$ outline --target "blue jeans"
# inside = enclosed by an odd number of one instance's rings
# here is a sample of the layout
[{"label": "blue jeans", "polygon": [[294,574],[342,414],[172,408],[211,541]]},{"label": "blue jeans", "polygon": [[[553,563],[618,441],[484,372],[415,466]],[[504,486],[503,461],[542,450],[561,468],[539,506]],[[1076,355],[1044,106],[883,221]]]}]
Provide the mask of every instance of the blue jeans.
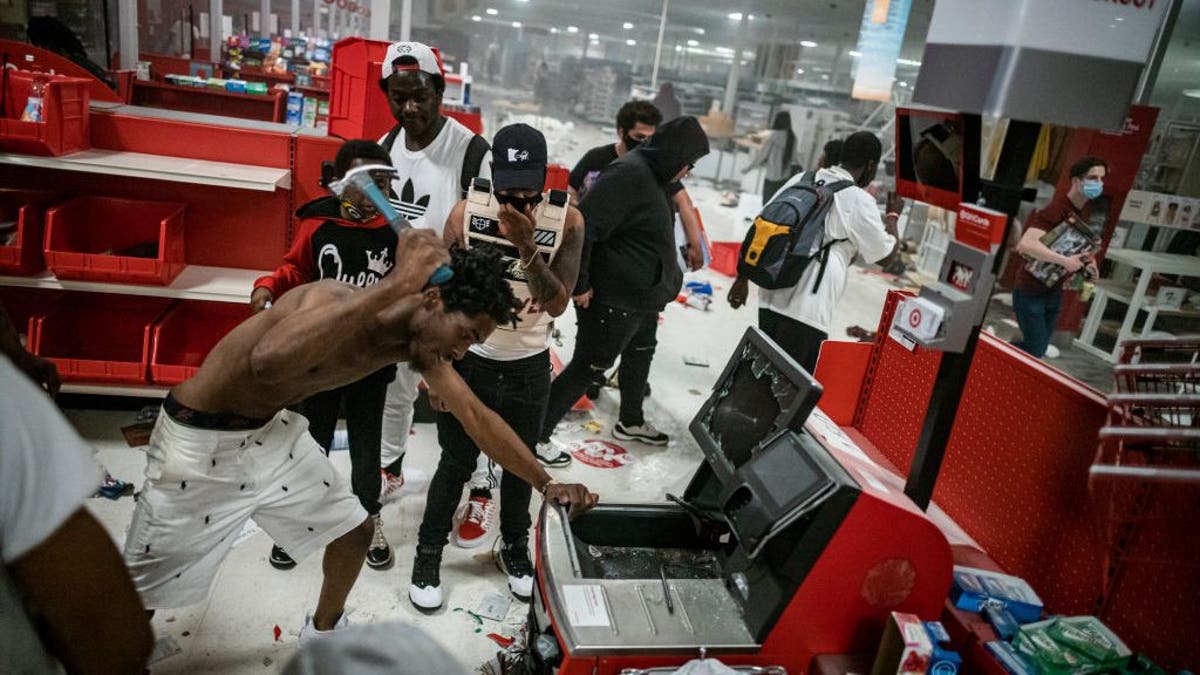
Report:
[{"label": "blue jeans", "polygon": [[1013,342],[1014,345],[1035,357],[1040,358],[1045,354],[1052,335],[1056,327],[1061,305],[1062,293],[1061,288],[1056,288],[1044,294],[1034,293],[1013,289],[1013,306],[1022,335],[1022,340]]}]

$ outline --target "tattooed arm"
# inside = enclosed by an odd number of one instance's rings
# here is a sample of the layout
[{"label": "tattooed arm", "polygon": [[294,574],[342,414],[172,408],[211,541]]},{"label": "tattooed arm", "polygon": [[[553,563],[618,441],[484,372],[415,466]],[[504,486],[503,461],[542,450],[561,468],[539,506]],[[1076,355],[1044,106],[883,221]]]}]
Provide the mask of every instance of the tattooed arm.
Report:
[{"label": "tattooed arm", "polygon": [[500,215],[502,233],[519,249],[525,275],[534,299],[550,315],[556,317],[564,312],[569,302],[579,272],[581,252],[584,238],[584,226],[581,213],[574,207],[569,208],[564,228],[563,243],[551,264],[547,264],[539,253],[533,239],[534,225],[531,217],[514,209],[511,205],[506,204],[501,208]]}]

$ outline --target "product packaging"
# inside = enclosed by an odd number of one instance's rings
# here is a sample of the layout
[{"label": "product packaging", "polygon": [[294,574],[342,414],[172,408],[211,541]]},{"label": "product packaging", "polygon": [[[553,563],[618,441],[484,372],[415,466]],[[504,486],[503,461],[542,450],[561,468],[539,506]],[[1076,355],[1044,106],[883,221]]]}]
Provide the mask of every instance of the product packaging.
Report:
[{"label": "product packaging", "polygon": [[973,612],[981,611],[986,601],[993,601],[999,604],[1010,613],[1017,622],[1022,623],[1035,621],[1042,615],[1043,603],[1030,586],[1022,579],[1010,575],[974,568],[954,566],[953,583],[950,596],[956,607]]}]

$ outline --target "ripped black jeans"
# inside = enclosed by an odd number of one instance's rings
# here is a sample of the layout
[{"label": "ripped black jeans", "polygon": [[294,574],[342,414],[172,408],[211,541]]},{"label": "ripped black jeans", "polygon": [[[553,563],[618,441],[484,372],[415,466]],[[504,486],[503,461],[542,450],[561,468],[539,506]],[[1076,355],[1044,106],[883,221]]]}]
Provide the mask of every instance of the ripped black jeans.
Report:
[{"label": "ripped black jeans", "polygon": [[658,312],[632,311],[620,309],[594,302],[586,309],[576,307],[578,326],[574,353],[571,361],[553,381],[541,436],[543,441],[548,440],[556,426],[585,392],[597,372],[607,371],[620,356],[621,366],[619,373],[620,397],[619,421],[624,427],[644,424],[643,407],[644,394],[657,342]]}]

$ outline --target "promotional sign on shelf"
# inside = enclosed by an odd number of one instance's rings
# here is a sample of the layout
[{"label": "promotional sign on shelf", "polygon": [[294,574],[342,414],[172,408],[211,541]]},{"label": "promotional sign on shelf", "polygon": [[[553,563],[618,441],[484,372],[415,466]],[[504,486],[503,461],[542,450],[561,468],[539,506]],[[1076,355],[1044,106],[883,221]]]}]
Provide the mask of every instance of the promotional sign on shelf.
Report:
[{"label": "promotional sign on shelf", "polygon": [[955,240],[959,242],[985,252],[990,251],[993,245],[1002,245],[1007,216],[1003,213],[975,205],[964,203],[960,204],[955,224]]},{"label": "promotional sign on shelf", "polygon": [[857,46],[859,55],[855,63],[852,97],[856,99],[890,102],[898,59],[901,49],[911,7],[911,0],[867,0]]},{"label": "promotional sign on shelf", "polygon": [[1126,197],[1124,207],[1120,215],[1121,221],[1178,229],[1200,229],[1200,199],[1184,197],[1162,193],[1155,193],[1138,190],[1131,190]]},{"label": "promotional sign on shelf", "polygon": [[[963,0],[937,3],[932,16],[919,75],[913,94],[914,102],[991,116],[1099,129],[1118,129],[1124,120],[1156,34],[1171,3],[1167,0]],[[979,29],[984,20],[987,30]]]}]

